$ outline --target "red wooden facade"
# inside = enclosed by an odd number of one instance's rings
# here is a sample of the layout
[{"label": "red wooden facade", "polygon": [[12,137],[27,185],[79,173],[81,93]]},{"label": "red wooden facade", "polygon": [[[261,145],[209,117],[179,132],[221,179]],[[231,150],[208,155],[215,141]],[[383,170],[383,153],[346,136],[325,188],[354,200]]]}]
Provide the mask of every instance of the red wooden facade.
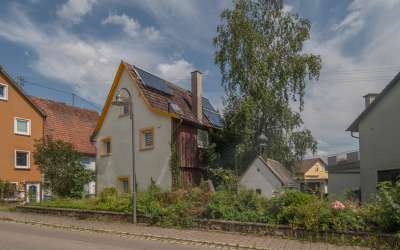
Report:
[{"label": "red wooden facade", "polygon": [[192,125],[183,124],[175,121],[173,123],[173,134],[175,142],[176,142],[178,155],[180,156],[181,167],[181,171],[180,175],[183,188],[187,188],[190,186],[198,186],[202,180],[203,176],[204,169],[200,165],[199,149],[197,142],[197,128]]}]

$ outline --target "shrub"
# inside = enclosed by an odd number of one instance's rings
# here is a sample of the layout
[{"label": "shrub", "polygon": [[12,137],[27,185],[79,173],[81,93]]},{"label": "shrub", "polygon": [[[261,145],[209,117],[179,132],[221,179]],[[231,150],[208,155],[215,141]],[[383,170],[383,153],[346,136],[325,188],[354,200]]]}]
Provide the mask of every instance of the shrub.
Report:
[{"label": "shrub", "polygon": [[267,210],[269,217],[269,222],[273,224],[289,224],[294,221],[298,208],[303,205],[317,201],[319,198],[311,194],[305,193],[295,190],[283,190],[282,192],[270,199],[270,205]]},{"label": "shrub", "polygon": [[247,190],[242,190],[238,192],[234,192],[230,190],[220,190],[213,195],[208,205],[206,210],[203,215],[208,218],[217,219],[232,220],[254,222],[267,222],[267,216],[266,209],[268,204],[268,200],[259,195],[253,191]]},{"label": "shrub", "polygon": [[363,214],[365,219],[372,229],[377,230],[383,232],[395,232],[400,233],[400,181],[395,182],[397,183],[384,182],[380,184],[376,196],[375,200],[363,206],[361,210]]},{"label": "shrub", "polygon": [[7,181],[4,181],[0,180],[0,200],[9,199],[7,198],[12,198],[14,197],[17,190],[16,191],[16,186],[11,183]]},{"label": "shrub", "polygon": [[363,220],[354,207],[350,203],[338,205],[338,203],[331,203],[320,200],[312,200],[311,202],[302,204],[296,207],[294,217],[289,223],[292,225],[315,231],[329,231],[336,230],[355,231],[363,229],[365,225]]}]

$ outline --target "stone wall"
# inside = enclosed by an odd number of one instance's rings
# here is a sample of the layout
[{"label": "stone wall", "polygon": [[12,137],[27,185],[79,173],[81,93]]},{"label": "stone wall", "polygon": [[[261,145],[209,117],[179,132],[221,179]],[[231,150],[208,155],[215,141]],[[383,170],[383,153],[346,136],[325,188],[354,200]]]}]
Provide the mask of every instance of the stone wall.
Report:
[{"label": "stone wall", "polygon": [[[239,233],[243,234],[270,235],[293,239],[297,239],[311,241],[320,241],[338,244],[345,244],[367,246],[377,249],[382,249],[384,245],[386,249],[400,249],[400,240],[395,235],[389,234],[379,234],[368,232],[355,232],[343,231],[321,232],[317,232],[300,228],[295,228],[283,225],[270,225],[259,223],[218,220],[194,219],[191,227],[203,230],[210,230]],[[24,212],[29,212],[73,217],[81,219],[94,219],[111,221],[132,222],[132,214],[128,213],[76,209],[60,208],[54,208],[34,206],[17,206],[17,211]],[[137,219],[139,223],[151,225],[155,222],[149,217],[138,215]]]}]

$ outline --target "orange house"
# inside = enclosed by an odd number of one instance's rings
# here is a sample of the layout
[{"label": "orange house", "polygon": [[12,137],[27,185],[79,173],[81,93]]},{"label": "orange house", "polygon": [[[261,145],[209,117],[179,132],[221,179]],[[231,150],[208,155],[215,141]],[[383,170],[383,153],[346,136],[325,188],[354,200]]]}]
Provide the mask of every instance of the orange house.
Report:
[{"label": "orange house", "polygon": [[33,159],[34,146],[35,140],[43,138],[43,125],[45,116],[38,106],[33,103],[13,79],[4,70],[0,65],[0,179],[15,184],[16,190],[16,195],[29,201],[36,200],[40,200],[42,187],[41,186],[41,173]]}]

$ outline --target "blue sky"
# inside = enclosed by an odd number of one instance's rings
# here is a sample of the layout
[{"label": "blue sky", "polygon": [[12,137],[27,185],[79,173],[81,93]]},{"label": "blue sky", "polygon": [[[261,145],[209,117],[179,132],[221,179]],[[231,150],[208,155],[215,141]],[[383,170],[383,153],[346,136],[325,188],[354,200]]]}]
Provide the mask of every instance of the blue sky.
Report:
[{"label": "blue sky", "polygon": [[[214,47],[212,43],[221,10],[231,6],[230,0],[145,0],[3,0],[0,21],[0,62],[12,76],[23,76],[27,81],[24,87],[29,94],[50,98],[71,103],[71,96],[37,87],[27,83],[32,82],[76,93],[101,107],[120,60],[125,60],[187,88],[191,70],[198,69],[204,73],[204,92],[219,109],[223,104],[223,95],[218,68],[213,63]],[[334,153],[358,148],[358,143],[344,131],[363,109],[362,95],[371,92],[379,92],[400,69],[397,53],[400,48],[400,21],[397,17],[400,10],[400,0],[287,0],[285,4],[285,11],[299,14],[310,19],[313,25],[311,39],[305,46],[305,51],[322,55],[323,65],[320,80],[310,84],[307,89],[304,117],[306,127],[310,128],[319,143],[319,155],[324,156]],[[78,104],[88,107],[84,102],[77,100]]]}]

